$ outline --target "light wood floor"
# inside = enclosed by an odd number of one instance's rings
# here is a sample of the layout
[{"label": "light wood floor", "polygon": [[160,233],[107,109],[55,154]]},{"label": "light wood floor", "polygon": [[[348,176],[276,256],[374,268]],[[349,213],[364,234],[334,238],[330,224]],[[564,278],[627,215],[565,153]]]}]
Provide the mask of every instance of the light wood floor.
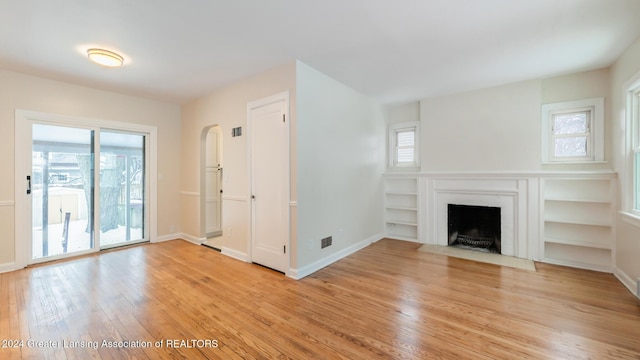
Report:
[{"label": "light wood floor", "polygon": [[[602,359],[640,359],[640,302],[611,275],[537,263],[538,272],[496,266],[417,251],[418,244],[384,239],[300,281],[294,281],[268,269],[229,258],[213,250],[178,240],[152,245],[145,245],[26,269],[0,275],[0,337],[5,345],[16,345],[7,340],[23,340],[22,348],[0,348],[0,358],[119,359],[123,358],[298,359]],[[102,341],[121,341],[163,343],[159,348],[102,348]],[[184,341],[170,344],[190,347],[168,348],[166,339]],[[98,349],[63,347],[71,345],[93,346],[98,341]]]}]

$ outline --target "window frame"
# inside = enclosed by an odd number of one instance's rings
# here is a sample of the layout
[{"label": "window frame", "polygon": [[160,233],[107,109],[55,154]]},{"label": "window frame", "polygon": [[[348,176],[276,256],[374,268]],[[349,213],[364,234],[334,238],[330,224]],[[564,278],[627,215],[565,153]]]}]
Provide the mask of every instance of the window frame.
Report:
[{"label": "window frame", "polygon": [[[541,163],[546,164],[590,163],[604,163],[604,98],[592,98],[582,100],[544,104],[542,106],[541,112],[542,122],[542,142]],[[585,134],[587,139],[585,156],[555,156],[555,139],[559,138],[574,137],[578,137],[581,133],[559,135],[554,133],[553,128],[555,116],[563,114],[588,112],[588,130]]]},{"label": "window frame", "polygon": [[[419,122],[406,122],[404,123],[393,124],[389,126],[389,167],[392,168],[408,168],[419,167]],[[410,163],[399,163],[397,155],[398,154],[397,135],[399,132],[412,130],[414,133],[413,157],[414,161]]]},{"label": "window frame", "polygon": [[625,146],[624,151],[624,160],[620,169],[621,195],[621,213],[623,221],[640,229],[640,209],[636,208],[640,194],[640,164],[636,164],[636,157],[640,152],[640,72],[638,72],[627,81],[623,86],[624,116],[622,128],[624,135]]},{"label": "window frame", "polygon": [[630,183],[631,202],[627,207],[630,212],[640,218],[640,161],[637,160],[640,155],[640,79],[630,86],[627,95],[627,120],[628,124],[627,128],[631,133],[628,140],[628,145],[630,160],[628,163],[630,167],[630,175],[629,179]]}]

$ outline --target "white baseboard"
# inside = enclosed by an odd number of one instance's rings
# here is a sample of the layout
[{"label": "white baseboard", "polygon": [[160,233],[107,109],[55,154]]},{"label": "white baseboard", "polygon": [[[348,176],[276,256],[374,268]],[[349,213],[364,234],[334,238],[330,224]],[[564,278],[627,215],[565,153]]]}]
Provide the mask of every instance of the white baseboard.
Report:
[{"label": "white baseboard", "polygon": [[196,245],[200,245],[207,240],[206,238],[202,238],[183,233],[181,233],[178,238],[181,239],[185,240],[192,243]]},{"label": "white baseboard", "polygon": [[150,241],[153,243],[157,243],[172,240],[181,239],[184,235],[179,233],[175,233],[173,234],[169,234],[160,236],[159,235],[155,241]]},{"label": "white baseboard", "polygon": [[616,267],[614,270],[613,274],[632,294],[640,299],[638,286],[636,281],[635,281],[627,274],[618,268]]},{"label": "white baseboard", "polygon": [[557,265],[571,267],[575,268],[595,271],[608,273],[612,273],[615,271],[609,266],[592,264],[573,261],[561,260],[547,257],[543,257],[540,261],[541,262]]},{"label": "white baseboard", "polygon": [[221,252],[222,254],[241,261],[245,262],[249,262],[248,254],[243,252],[242,252],[232,249],[226,247],[222,247]]},{"label": "white baseboard", "polygon": [[331,264],[358,251],[383,238],[384,238],[384,234],[378,234],[346,248],[310,264],[299,269],[290,269],[286,275],[292,279],[299,280]]},{"label": "white baseboard", "polygon": [[[199,238],[188,234],[182,233],[174,233],[176,234],[171,234],[160,236],[158,238],[154,243],[173,240],[180,239],[184,240],[196,245],[201,245],[208,239],[204,238]],[[232,249],[224,247],[220,250],[222,254],[241,261],[245,262],[249,262],[248,255],[247,253],[242,252]]]},{"label": "white baseboard", "polygon": [[10,272],[13,271],[22,269],[25,268],[21,266],[14,262],[10,262],[12,263],[8,263],[0,264],[0,273]]}]

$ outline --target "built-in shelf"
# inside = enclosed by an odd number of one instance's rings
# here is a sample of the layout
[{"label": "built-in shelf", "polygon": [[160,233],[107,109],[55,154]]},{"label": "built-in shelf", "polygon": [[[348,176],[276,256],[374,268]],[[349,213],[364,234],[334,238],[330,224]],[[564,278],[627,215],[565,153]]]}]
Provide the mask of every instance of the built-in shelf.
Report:
[{"label": "built-in shelf", "polygon": [[607,227],[611,227],[611,222],[604,220],[590,220],[586,219],[574,218],[569,215],[563,217],[548,217],[543,221],[550,223],[562,223],[580,225],[598,226]]},{"label": "built-in shelf", "polygon": [[611,250],[612,248],[611,244],[606,244],[594,242],[582,241],[578,240],[574,241],[575,240],[561,239],[555,238],[545,237],[545,242],[548,243],[560,244],[578,246],[601,249],[606,249]]},{"label": "built-in shelf", "polygon": [[609,204],[611,200],[606,200],[594,198],[591,199],[587,198],[582,199],[576,198],[545,198],[545,201],[551,202],[555,201],[556,202],[568,202],[589,203],[594,203]]},{"label": "built-in shelf", "polygon": [[397,176],[389,175],[384,177],[385,205],[385,226],[386,236],[406,240],[418,241],[418,180],[416,176]]},{"label": "built-in shelf", "polygon": [[400,207],[392,206],[388,206],[385,208],[392,210],[400,210],[413,211],[417,211],[417,208],[413,207]]},{"label": "built-in shelf", "polygon": [[576,175],[566,178],[556,176],[546,179],[542,178],[541,194],[542,224],[544,261],[564,265],[603,271],[610,271],[613,264],[613,253],[614,245],[613,231],[615,188],[615,173],[605,175],[599,174],[588,174]]},{"label": "built-in shelf", "polygon": [[412,226],[416,226],[419,225],[415,222],[409,222],[401,220],[397,220],[390,219],[386,220],[386,223],[390,224],[403,225]]}]

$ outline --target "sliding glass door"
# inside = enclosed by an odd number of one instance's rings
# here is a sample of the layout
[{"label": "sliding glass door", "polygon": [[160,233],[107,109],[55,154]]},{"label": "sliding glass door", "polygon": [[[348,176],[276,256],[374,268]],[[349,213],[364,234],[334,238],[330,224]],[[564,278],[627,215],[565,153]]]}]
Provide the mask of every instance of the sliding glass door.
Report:
[{"label": "sliding glass door", "polygon": [[28,184],[27,193],[30,197],[31,230],[30,263],[37,262],[90,252],[105,248],[140,242],[148,240],[147,232],[146,187],[147,169],[145,147],[147,135],[128,132],[95,128],[85,128],[54,124],[34,122],[31,127],[31,171],[27,178]]},{"label": "sliding glass door", "polygon": [[53,257],[90,250],[94,247],[93,226],[94,170],[94,130],[39,124],[34,124],[32,130],[32,166],[30,178],[31,191],[32,235],[31,259],[37,259]]},{"label": "sliding glass door", "polygon": [[100,131],[100,243],[102,248],[121,245],[144,240],[145,236],[145,195],[145,135],[109,131]]}]

